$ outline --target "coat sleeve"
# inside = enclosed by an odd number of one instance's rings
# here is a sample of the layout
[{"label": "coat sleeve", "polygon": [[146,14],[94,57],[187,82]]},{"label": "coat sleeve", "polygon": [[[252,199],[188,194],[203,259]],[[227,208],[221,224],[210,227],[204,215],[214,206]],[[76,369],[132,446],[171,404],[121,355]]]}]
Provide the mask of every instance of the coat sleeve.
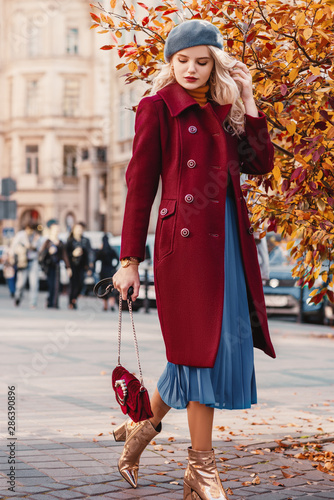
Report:
[{"label": "coat sleeve", "polygon": [[158,188],[161,169],[161,148],[159,116],[154,102],[152,97],[148,97],[141,100],[137,109],[135,125],[135,135],[133,145],[133,153],[126,172],[127,193],[123,223],[121,241],[121,247],[120,258],[129,257],[129,256],[136,257],[141,261],[145,259],[145,247],[150,215],[153,202]]},{"label": "coat sleeve", "polygon": [[238,149],[240,164],[240,169],[243,173],[255,175],[259,175],[268,173],[273,169],[274,149],[268,132],[266,118],[264,114],[259,111],[259,117],[255,117],[245,114],[245,134],[240,137],[238,145]]}]

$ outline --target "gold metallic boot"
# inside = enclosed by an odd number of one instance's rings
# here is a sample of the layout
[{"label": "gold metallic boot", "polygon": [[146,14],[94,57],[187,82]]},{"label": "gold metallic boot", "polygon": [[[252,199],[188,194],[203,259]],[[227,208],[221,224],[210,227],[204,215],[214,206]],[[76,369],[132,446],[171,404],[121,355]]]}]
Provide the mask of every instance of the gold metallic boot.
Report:
[{"label": "gold metallic boot", "polygon": [[119,471],[124,478],[133,488],[137,487],[139,464],[139,460],[142,453],[151,440],[161,431],[161,422],[158,426],[156,430],[149,420],[147,420],[137,423],[130,420],[125,423],[126,427],[126,439],[123,451],[118,464]]},{"label": "gold metallic boot", "polygon": [[130,419],[128,419],[114,429],[113,434],[115,441],[119,442],[127,440],[126,439],[126,430],[127,424],[129,424],[133,421]]},{"label": "gold metallic boot", "polygon": [[215,460],[214,450],[208,451],[196,451],[191,448],[188,448],[188,464],[184,478],[184,500],[224,500],[228,499],[220,480]]}]

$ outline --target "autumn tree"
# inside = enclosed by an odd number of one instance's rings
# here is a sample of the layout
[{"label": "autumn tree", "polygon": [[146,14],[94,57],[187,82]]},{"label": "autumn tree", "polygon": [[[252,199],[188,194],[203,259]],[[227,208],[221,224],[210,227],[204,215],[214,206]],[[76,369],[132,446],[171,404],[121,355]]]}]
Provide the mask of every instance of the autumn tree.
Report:
[{"label": "autumn tree", "polygon": [[[202,0],[186,0],[182,1],[162,0],[154,2],[152,6],[137,1],[137,15],[135,7],[124,0],[112,0],[110,12],[100,3],[92,4],[93,29],[97,27],[100,33],[110,32],[111,45],[102,46],[104,50],[116,49],[121,60],[116,69],[127,68],[126,80],[129,84],[138,79],[150,83],[164,62],[163,53],[165,39],[175,24],[190,18],[208,20],[219,28],[225,39],[225,49],[233,56],[247,64],[252,74],[257,105],[266,115],[276,152],[274,170],[261,179],[251,178],[242,188],[249,193],[251,217],[255,227],[260,227],[267,220],[267,231],[275,231],[290,239],[288,247],[297,263],[293,270],[294,275],[299,277],[299,284],[312,287],[319,276],[324,284],[312,292],[314,302],[319,303],[325,295],[334,303],[333,285],[334,261],[333,247],[334,227],[334,175],[333,164],[334,142],[334,4],[333,0],[305,1],[259,0],[255,1],[235,0],[222,1]],[[122,34],[125,30],[133,33],[132,42],[124,44]]]}]

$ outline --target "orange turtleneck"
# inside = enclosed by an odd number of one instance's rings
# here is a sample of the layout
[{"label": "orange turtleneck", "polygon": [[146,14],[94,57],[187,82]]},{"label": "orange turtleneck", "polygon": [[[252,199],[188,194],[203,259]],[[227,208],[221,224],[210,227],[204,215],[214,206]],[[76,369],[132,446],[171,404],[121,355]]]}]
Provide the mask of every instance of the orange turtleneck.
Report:
[{"label": "orange turtleneck", "polygon": [[209,90],[209,85],[205,85],[207,86],[200,87],[196,89],[192,90],[186,89],[186,90],[190,96],[194,98],[197,103],[202,107],[203,106],[207,103],[207,94]]}]

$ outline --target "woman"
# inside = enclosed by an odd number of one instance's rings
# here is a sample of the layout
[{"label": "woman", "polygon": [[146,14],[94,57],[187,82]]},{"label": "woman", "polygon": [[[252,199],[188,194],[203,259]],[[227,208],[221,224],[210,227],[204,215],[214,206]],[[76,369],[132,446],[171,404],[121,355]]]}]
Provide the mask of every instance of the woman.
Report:
[{"label": "woman", "polygon": [[136,488],[140,455],[150,441],[161,429],[161,420],[170,408],[187,408],[191,445],[188,451],[189,460],[184,479],[184,498],[189,500],[197,495],[202,500],[227,498],[218,475],[212,444],[213,408],[239,409],[248,408],[257,401],[253,359],[253,345],[276,357],[269,335],[260,273],[255,244],[240,186],[240,171],[254,175],[267,173],[273,169],[273,148],[268,133],[264,114],[257,110],[253,96],[251,75],[245,64],[237,61],[223,51],[223,39],[218,29],[208,22],[193,20],[177,25],[170,33],[165,46],[165,58],[167,62],[155,80],[152,95],[141,100],[137,112],[133,155],[126,173],[128,189],[122,232],[121,268],[114,276],[114,284],[125,300],[129,286],[134,288],[133,299],[137,299],[139,288],[138,264],[144,257],[146,235],[151,207],[156,193],[160,175],[162,179],[162,196],[156,232],[154,266],[157,305],[168,362],[151,400],[152,419],[136,424],[128,420],[115,431],[115,439],[127,438],[119,463],[120,474]]},{"label": "woman", "polygon": [[86,224],[80,222],[74,225],[66,244],[66,250],[70,265],[71,270],[69,274],[70,275],[69,298],[69,309],[77,309],[77,300],[82,290],[84,283],[85,273],[91,276],[93,267],[92,260],[92,252],[89,239],[83,236],[83,232]]},{"label": "woman", "polygon": [[47,223],[47,227],[49,231],[47,240],[44,242],[39,255],[39,262],[47,277],[48,291],[48,296],[46,306],[48,308],[59,308],[60,276],[60,260],[64,261],[69,277],[71,274],[70,263],[66,252],[64,243],[59,238],[59,225],[57,219],[50,219]]},{"label": "woman", "polygon": [[[116,252],[109,243],[108,235],[104,234],[102,241],[102,248],[96,252],[96,260],[101,260],[101,265],[100,280],[113,276],[119,263],[119,258]],[[116,291],[114,290],[109,298],[104,299],[104,311],[108,311],[108,301],[109,303],[109,308],[113,311],[115,311],[115,301]]]}]

